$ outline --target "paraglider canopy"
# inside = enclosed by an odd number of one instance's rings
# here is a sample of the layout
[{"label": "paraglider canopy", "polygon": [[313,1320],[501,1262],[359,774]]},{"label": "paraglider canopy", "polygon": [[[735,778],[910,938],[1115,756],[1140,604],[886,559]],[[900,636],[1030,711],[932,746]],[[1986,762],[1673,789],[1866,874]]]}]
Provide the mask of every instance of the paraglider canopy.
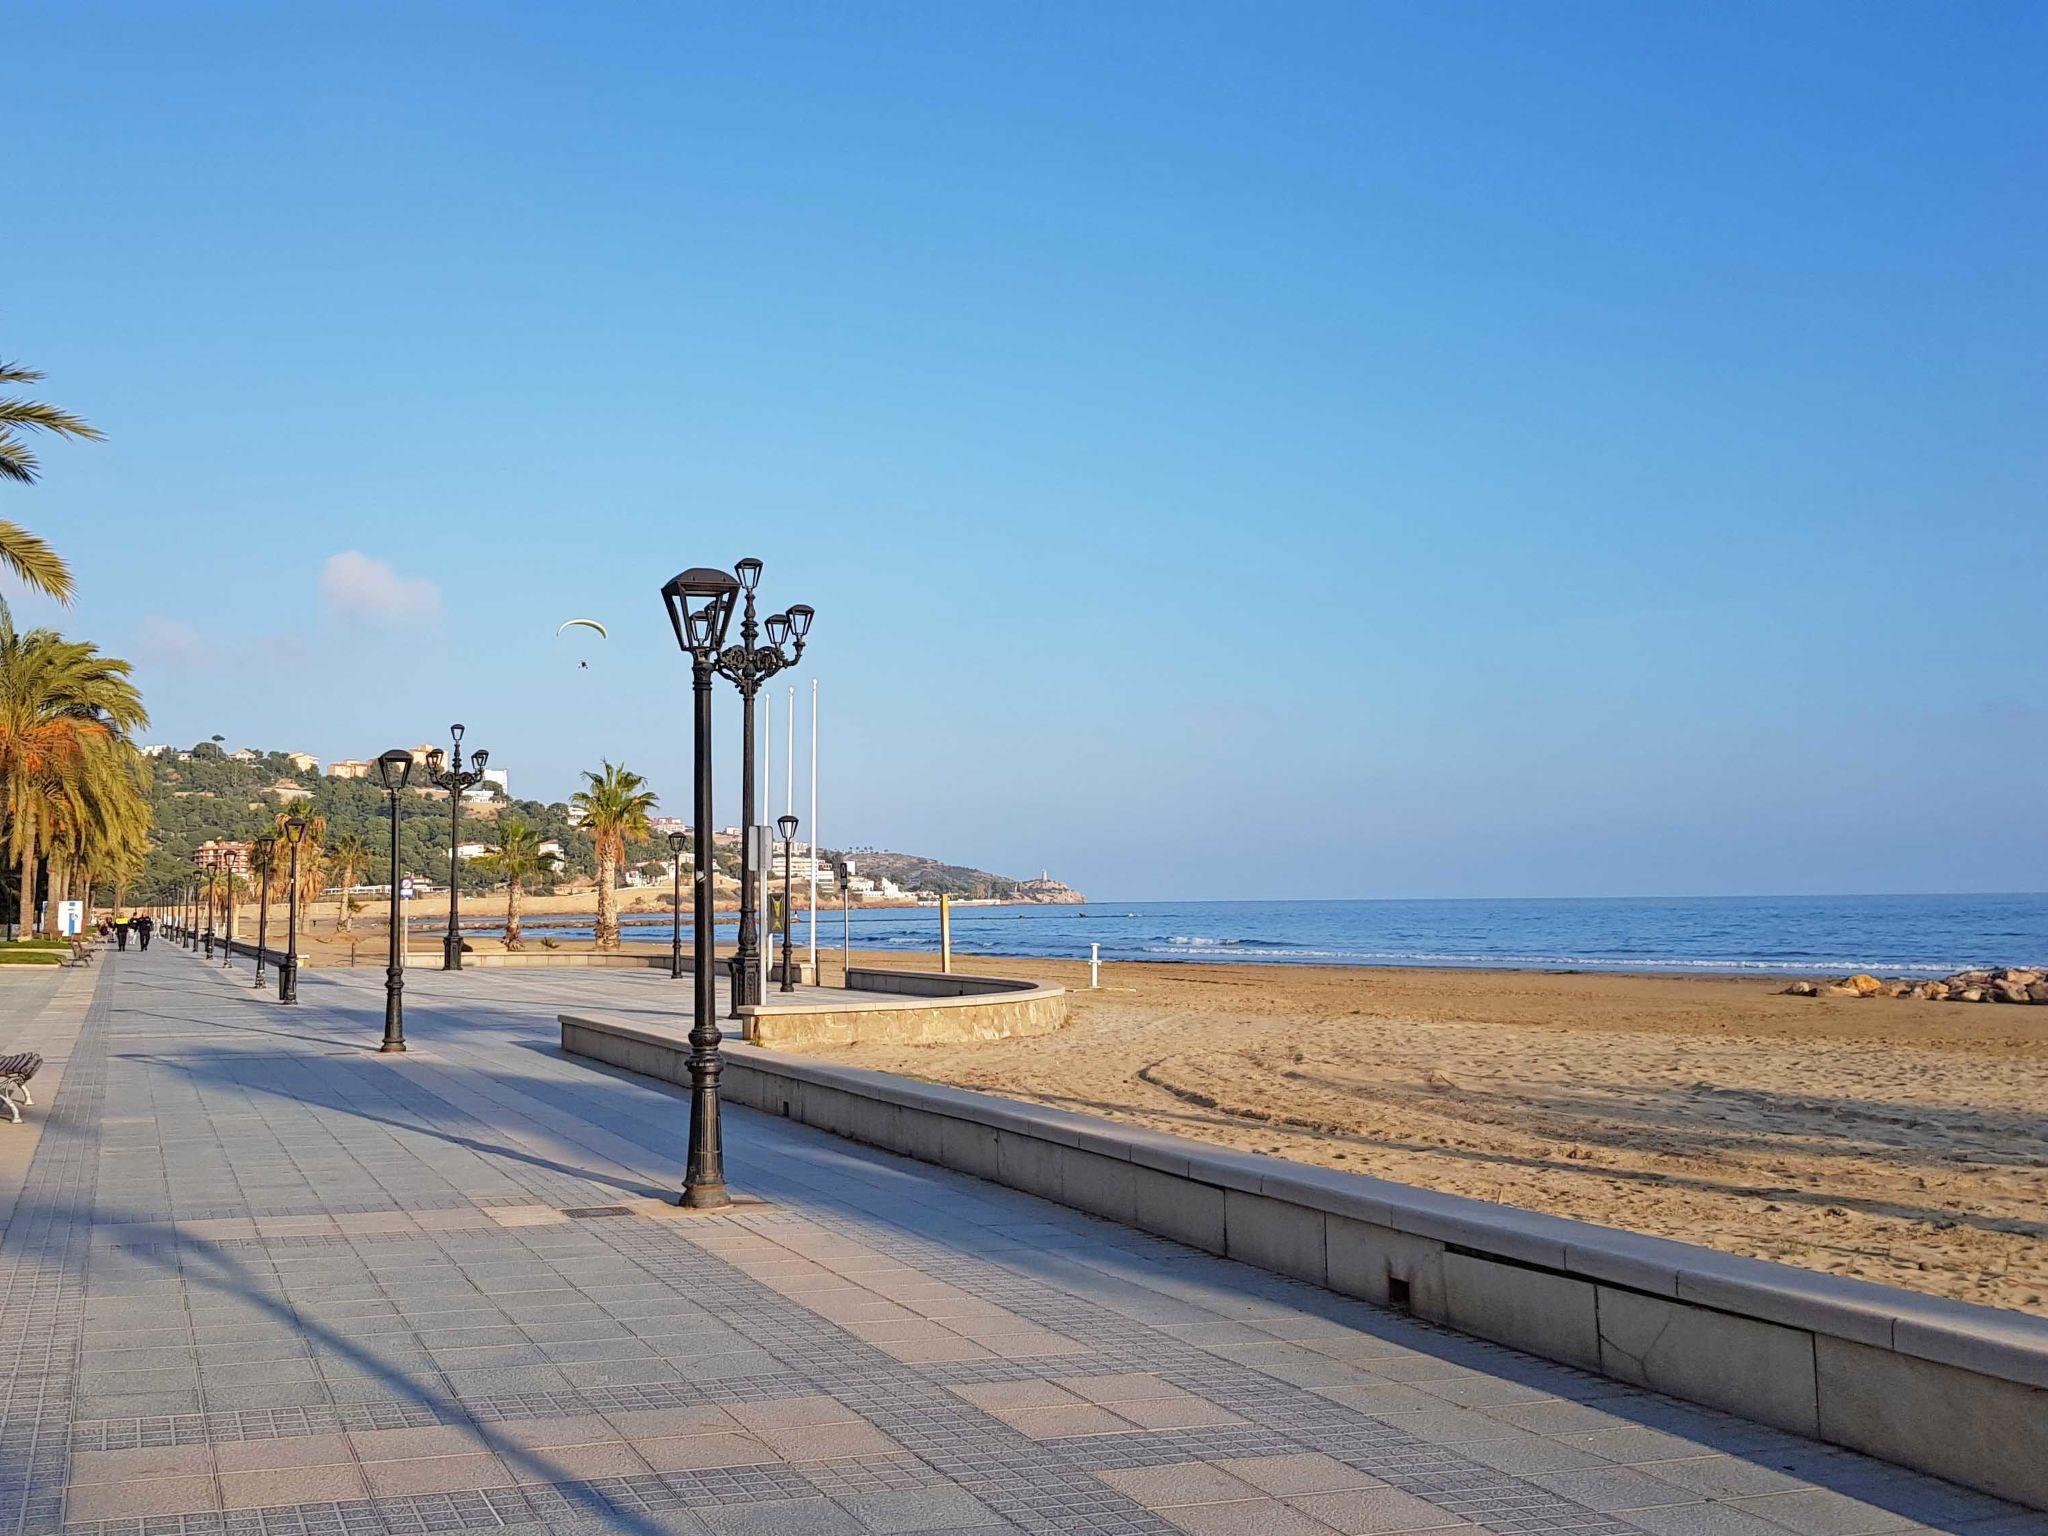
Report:
[{"label": "paraglider canopy", "polygon": [[594,631],[601,638],[608,639],[608,633],[604,625],[595,620],[587,618],[571,618],[558,626],[557,633],[558,637],[568,629],[579,626],[586,627]]}]

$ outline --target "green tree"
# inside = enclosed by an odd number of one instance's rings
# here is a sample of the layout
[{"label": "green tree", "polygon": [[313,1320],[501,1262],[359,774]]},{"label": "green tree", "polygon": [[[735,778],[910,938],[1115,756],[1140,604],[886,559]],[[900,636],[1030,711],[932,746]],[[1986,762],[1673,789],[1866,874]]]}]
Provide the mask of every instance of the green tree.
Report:
[{"label": "green tree", "polygon": [[325,855],[338,883],[339,891],[337,934],[352,933],[352,909],[350,892],[371,860],[369,847],[362,837],[352,831],[332,836],[326,846]]},{"label": "green tree", "polygon": [[521,907],[526,881],[552,877],[559,863],[557,854],[542,849],[544,840],[539,829],[521,818],[507,815],[499,820],[499,849],[476,862],[486,873],[506,881],[507,895],[505,945],[508,950],[522,950]]},{"label": "green tree", "polygon": [[[77,416],[58,407],[16,396],[0,396],[0,478],[31,485],[39,474],[39,462],[27,446],[23,433],[37,431],[84,440],[98,440],[104,435]],[[12,521],[0,518],[0,565],[9,569],[29,587],[69,604],[74,584],[68,566],[44,540]],[[42,373],[15,363],[0,362],[0,385],[30,384],[42,379]]]},{"label": "green tree", "polygon": [[605,760],[599,773],[584,772],[586,787],[573,795],[570,803],[580,814],[582,827],[594,844],[597,875],[597,918],[594,935],[595,946],[602,951],[619,947],[615,878],[628,842],[650,837],[649,817],[659,800],[640,775]]},{"label": "green tree", "polygon": [[8,850],[20,870],[20,925],[24,934],[33,926],[38,859],[59,848],[74,858],[92,846],[147,838],[148,814],[139,765],[126,733],[148,722],[127,662],[103,655],[90,643],[69,641],[49,628],[17,633],[4,609],[0,609],[0,814],[6,818]]}]

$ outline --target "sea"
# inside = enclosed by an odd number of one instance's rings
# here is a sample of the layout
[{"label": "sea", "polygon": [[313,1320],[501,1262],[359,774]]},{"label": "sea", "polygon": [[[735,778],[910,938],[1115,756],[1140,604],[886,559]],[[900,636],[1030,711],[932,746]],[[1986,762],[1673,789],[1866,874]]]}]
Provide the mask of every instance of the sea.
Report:
[{"label": "sea", "polygon": [[[953,908],[953,941],[957,954],[1085,959],[1096,944],[1104,961],[1504,968],[1657,972],[1822,974],[1867,971],[1896,976],[1941,976],[1966,967],[2048,962],[2048,893],[2019,894],[1284,901],[1090,902],[1086,906],[966,905]],[[817,930],[819,947],[930,951],[938,946],[936,908],[856,910],[820,906]],[[526,933],[568,939],[590,937],[589,919],[528,919]],[[666,922],[623,929],[630,943],[668,943]],[[798,943],[808,941],[808,915],[797,913]]]}]

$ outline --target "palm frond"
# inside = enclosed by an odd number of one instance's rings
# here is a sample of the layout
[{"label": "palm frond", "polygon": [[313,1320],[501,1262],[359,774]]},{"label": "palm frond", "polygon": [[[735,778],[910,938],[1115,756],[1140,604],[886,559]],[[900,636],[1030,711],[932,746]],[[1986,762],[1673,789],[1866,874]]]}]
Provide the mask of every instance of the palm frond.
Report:
[{"label": "palm frond", "polygon": [[[0,562],[26,585],[68,605],[72,599],[73,581],[68,566],[44,540],[11,521],[0,519]],[[0,451],[0,472],[4,472],[4,451]]]}]

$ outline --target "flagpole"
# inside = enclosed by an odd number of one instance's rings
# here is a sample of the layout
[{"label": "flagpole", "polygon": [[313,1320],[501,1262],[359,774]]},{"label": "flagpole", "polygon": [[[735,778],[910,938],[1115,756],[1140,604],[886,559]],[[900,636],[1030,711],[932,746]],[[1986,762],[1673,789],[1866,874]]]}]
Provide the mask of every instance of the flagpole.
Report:
[{"label": "flagpole", "polygon": [[817,778],[818,752],[818,680],[813,677],[811,693],[810,765],[809,778],[810,802],[810,862],[808,878],[808,917],[809,955],[814,983],[818,980],[817,871],[820,846],[818,841]]}]

